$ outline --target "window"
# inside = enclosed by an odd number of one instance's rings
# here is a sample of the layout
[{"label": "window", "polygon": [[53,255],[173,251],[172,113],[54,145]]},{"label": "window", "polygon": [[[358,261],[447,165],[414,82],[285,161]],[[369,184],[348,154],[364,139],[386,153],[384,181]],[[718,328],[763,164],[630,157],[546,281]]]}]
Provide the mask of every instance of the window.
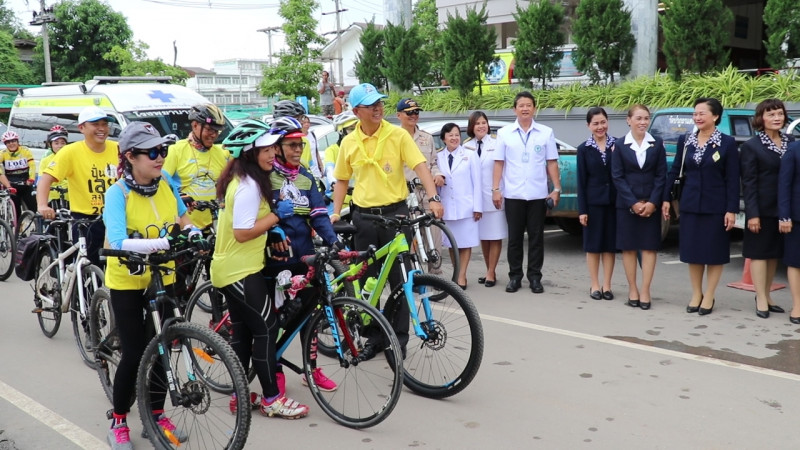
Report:
[{"label": "window", "polygon": [[753,135],[753,131],[751,127],[750,116],[731,116],[731,128],[733,136],[749,136]]}]

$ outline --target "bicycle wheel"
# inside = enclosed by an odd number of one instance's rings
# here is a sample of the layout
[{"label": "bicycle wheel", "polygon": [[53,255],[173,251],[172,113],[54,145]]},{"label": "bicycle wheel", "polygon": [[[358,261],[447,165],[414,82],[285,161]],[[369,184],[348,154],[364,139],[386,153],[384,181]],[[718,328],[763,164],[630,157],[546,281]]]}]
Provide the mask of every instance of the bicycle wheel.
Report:
[{"label": "bicycle wheel", "polygon": [[[326,356],[331,358],[336,356],[336,351],[330,327],[327,321],[327,318],[323,317],[324,320],[320,323],[320,329],[317,330],[318,344],[318,351]],[[342,289],[336,293],[336,297],[347,297],[351,298],[355,297],[355,288],[352,281],[343,280],[342,285]],[[338,261],[330,261],[329,267],[333,277],[337,277],[349,269],[345,265]]]},{"label": "bicycle wheel", "polygon": [[34,212],[26,210],[21,213],[19,221],[19,228],[16,233],[17,239],[19,239],[30,236],[35,230],[36,226],[36,222]]},{"label": "bicycle wheel", "polygon": [[[240,449],[244,447],[249,430],[251,414],[249,388],[243,369],[232,349],[220,336],[193,323],[178,323],[164,329],[160,341],[158,336],[151,341],[146,348],[139,368],[136,388],[139,413],[146,433],[154,447],[159,449],[183,447]],[[162,409],[177,427],[188,435],[188,440],[181,444],[174,434],[161,428],[151,412]],[[231,385],[236,395],[235,411],[231,413],[230,403],[231,399],[230,393],[219,393],[206,382],[213,376],[216,383]],[[162,360],[159,349],[161,342],[170,343],[170,348],[165,350],[169,358],[169,382],[166,370],[161,365]],[[208,348],[215,352],[214,359],[201,354]],[[177,398],[170,398],[170,384],[177,390]],[[184,352],[199,356],[190,363]],[[195,376],[196,370],[203,368],[204,377]]]},{"label": "bicycle wheel", "polygon": [[[332,300],[334,318],[337,322],[344,361],[340,361],[338,357],[328,357],[315,351],[312,338],[327,319],[323,310],[316,310],[305,330],[302,344],[305,376],[313,397],[321,408],[336,422],[351,428],[364,428],[373,426],[385,420],[395,407],[402,389],[402,356],[397,339],[388,322],[377,309],[355,298],[336,298]],[[381,342],[385,344],[386,359],[379,357],[367,360],[359,356],[367,341],[367,333],[371,342]],[[337,386],[336,390],[326,392],[318,388],[314,381],[312,359],[316,356],[316,367],[321,369]]]},{"label": "bicycle wheel", "polygon": [[3,281],[9,278],[15,266],[14,261],[16,250],[16,243],[13,232],[9,224],[4,221],[0,220],[0,281]]},{"label": "bicycle wheel", "polygon": [[[103,285],[104,277],[103,271],[98,267],[94,265],[83,266],[81,277],[80,284],[73,287],[71,295],[70,313],[72,324],[73,332],[79,352],[85,364],[94,370],[95,366],[95,359],[93,355],[93,349],[97,341],[93,340],[90,333],[90,302],[95,292]],[[83,295],[86,303],[84,306],[86,312],[81,311],[79,296],[79,289],[83,291]]]},{"label": "bicycle wheel", "polygon": [[[114,315],[110,302],[110,293],[108,288],[101,287],[92,295],[90,310],[90,322],[91,342],[96,343],[94,354],[95,368],[107,399],[113,404],[113,383],[117,368],[121,359],[121,343],[115,325]],[[129,406],[133,405],[136,398],[134,393],[130,398]]]},{"label": "bicycle wheel", "polygon": [[10,197],[6,197],[0,206],[0,218],[10,225],[13,231],[16,231],[17,219],[13,201]]},{"label": "bicycle wheel", "polygon": [[[423,247],[422,251],[424,251],[428,258],[428,268],[431,274],[438,275],[448,278],[457,283],[460,264],[460,257],[456,240],[452,233],[443,221],[439,220],[434,220],[428,225],[420,225]],[[450,249],[443,247],[442,242],[443,236],[452,246],[453,254],[450,253]],[[430,245],[433,240],[434,246]]]},{"label": "bicycle wheel", "polygon": [[[427,337],[417,336],[409,317],[401,317],[397,312],[401,302],[407,302],[402,286],[393,291],[386,304],[384,313],[395,330],[403,320],[411,322],[404,365],[404,384],[414,392],[429,398],[445,398],[456,394],[466,388],[477,374],[482,360],[484,341],[482,326],[477,310],[461,288],[451,281],[427,274],[414,275],[413,289],[415,305],[421,327]],[[430,299],[437,292],[445,295],[436,303],[424,302],[426,298]],[[426,305],[432,313],[426,316]]]},{"label": "bicycle wheel", "polygon": [[[212,311],[211,302],[211,298],[210,296],[213,292],[208,289],[213,289],[216,291],[211,284],[210,280],[206,280],[197,286],[189,299],[195,299],[195,303],[194,308],[195,310],[199,309],[210,315]],[[220,302],[220,308],[223,312],[227,310],[227,305],[225,302],[224,297],[220,296],[219,298]],[[189,306],[187,302],[186,308],[188,313]],[[204,292],[200,292],[204,290]]]},{"label": "bicycle wheel", "polygon": [[[62,301],[61,296],[59,268],[57,264],[47,272],[44,271],[51,263],[57,259],[57,253],[51,246],[46,245],[39,251],[39,261],[35,270],[35,284],[38,290],[34,295],[35,310],[40,327],[44,335],[51,338],[57,333],[60,325],[62,316],[61,303]],[[45,303],[39,298],[40,294],[54,299],[54,304]]]}]

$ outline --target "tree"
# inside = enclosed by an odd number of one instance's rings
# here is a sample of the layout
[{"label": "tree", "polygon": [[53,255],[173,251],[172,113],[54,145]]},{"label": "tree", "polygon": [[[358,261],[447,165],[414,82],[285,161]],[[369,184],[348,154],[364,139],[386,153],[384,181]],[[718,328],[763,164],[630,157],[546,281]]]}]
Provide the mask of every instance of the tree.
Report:
[{"label": "tree", "polygon": [[[54,81],[84,81],[98,75],[120,75],[120,70],[117,64],[102,57],[116,46],[127,47],[132,39],[133,34],[124,15],[115,11],[107,4],[98,0],[64,0],[54,6],[54,15],[57,21],[48,24],[51,62]],[[37,48],[38,58],[43,58],[40,44]]]},{"label": "tree", "polygon": [[733,19],[733,14],[729,8],[724,5],[722,0],[665,0],[665,14],[660,18],[664,38],[662,50],[665,55],[668,71],[674,80],[679,81],[684,72],[704,73],[720,69],[728,63],[729,50],[724,49],[728,40],[729,26]]},{"label": "tree", "polygon": [[438,12],[435,0],[418,0],[413,9],[413,23],[419,27],[419,34],[425,38],[425,41],[421,48],[416,52],[417,56],[428,64],[427,73],[423,81],[427,85],[441,85],[443,77],[444,63],[444,55],[442,45],[441,31],[439,28]]},{"label": "tree", "polygon": [[634,37],[631,31],[631,14],[625,8],[622,0],[582,0],[577,7],[577,19],[573,22],[572,37],[577,46],[573,54],[573,60],[577,69],[587,74],[594,84],[602,79],[609,79],[614,83],[614,73],[618,73],[623,77],[631,71],[633,51],[636,44]]},{"label": "tree", "polygon": [[264,70],[264,78],[260,87],[263,95],[268,96],[279,94],[290,97],[303,96],[314,98],[318,96],[316,87],[322,72],[322,65],[316,62],[321,54],[321,46],[326,42],[315,31],[317,27],[317,23],[312,14],[319,6],[317,0],[280,0],[279,15],[286,20],[282,26],[286,39],[287,50],[283,50],[278,54],[279,62],[274,66],[267,66]]},{"label": "tree", "polygon": [[531,88],[533,79],[540,80],[543,90],[546,86],[546,82],[551,80],[559,74],[561,61],[563,53],[560,49],[566,42],[566,38],[561,29],[565,16],[564,8],[559,4],[553,4],[548,0],[538,0],[538,2],[531,1],[526,10],[517,5],[517,12],[513,15],[518,24],[518,36],[514,43],[515,75],[523,86]]},{"label": "tree", "polygon": [[166,64],[159,58],[154,60],[146,58],[146,50],[150,47],[142,41],[136,41],[126,48],[116,45],[102,57],[119,65],[121,75],[126,76],[172,76],[173,82],[184,84],[189,74],[183,69]]},{"label": "tree", "polygon": [[447,81],[463,95],[471,93],[477,84],[482,96],[481,75],[487,74],[489,65],[495,58],[494,54],[496,47],[496,33],[494,29],[486,26],[487,16],[485,2],[480,11],[475,8],[467,7],[466,15],[463,19],[457,11],[455,16],[448,14],[446,26],[442,33],[442,46],[445,57],[444,74]]},{"label": "tree", "polygon": [[14,45],[13,36],[6,30],[0,30],[0,65],[3,69],[0,73],[0,84],[30,84],[34,83],[34,76],[29,66],[21,61],[17,50]]},{"label": "tree", "polygon": [[800,11],[793,0],[768,0],[764,10],[764,22],[767,38],[764,42],[767,54],[766,61],[769,66],[776,69],[786,67],[787,59],[800,57]]},{"label": "tree", "polygon": [[398,91],[409,91],[414,84],[421,89],[421,83],[428,71],[428,62],[417,53],[424,43],[419,33],[419,27],[413,24],[408,30],[402,25],[394,25],[389,23],[384,30],[385,46],[383,52],[385,66],[384,75],[394,86]]},{"label": "tree", "polygon": [[378,28],[372,19],[367,25],[360,37],[360,41],[362,48],[357,55],[355,63],[355,74],[361,83],[370,83],[380,90],[386,85],[383,73],[384,69],[384,35],[383,30]]},{"label": "tree", "polygon": [[6,0],[0,0],[0,31],[5,31],[11,34],[14,38],[33,39],[33,35],[25,28],[21,24],[19,20],[16,16],[13,10],[8,7]]}]

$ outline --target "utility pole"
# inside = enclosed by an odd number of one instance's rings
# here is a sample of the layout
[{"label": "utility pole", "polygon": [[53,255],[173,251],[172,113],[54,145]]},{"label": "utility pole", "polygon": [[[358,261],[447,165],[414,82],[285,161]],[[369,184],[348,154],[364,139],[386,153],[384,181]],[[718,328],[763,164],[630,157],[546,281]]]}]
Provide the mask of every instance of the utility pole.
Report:
[{"label": "utility pole", "polygon": [[340,0],[335,0],[335,11],[333,12],[322,13],[322,15],[336,14],[336,59],[338,66],[338,81],[344,88],[343,69],[342,45],[341,38],[341,33],[342,35],[340,20],[340,13],[348,10],[346,9],[340,9]]},{"label": "utility pole", "polygon": [[46,8],[44,0],[40,0],[41,13],[33,12],[33,19],[30,23],[30,25],[40,25],[42,28],[43,49],[44,53],[45,73],[46,82],[52,82],[51,66],[48,31],[47,27],[47,23],[52,23],[56,21],[52,8]]},{"label": "utility pole", "polygon": [[272,27],[260,29],[256,31],[266,33],[268,36],[268,45],[269,65],[271,66],[273,65],[272,56],[273,55],[272,48],[272,33],[282,30],[282,27]]}]

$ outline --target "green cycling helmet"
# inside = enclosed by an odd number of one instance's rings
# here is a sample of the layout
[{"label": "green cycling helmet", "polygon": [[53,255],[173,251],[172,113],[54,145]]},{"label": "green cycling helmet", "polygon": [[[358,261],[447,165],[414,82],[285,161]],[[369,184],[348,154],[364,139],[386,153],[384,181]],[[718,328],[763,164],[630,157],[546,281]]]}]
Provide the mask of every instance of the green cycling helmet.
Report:
[{"label": "green cycling helmet", "polygon": [[258,120],[248,119],[236,126],[223,142],[223,146],[232,154],[233,158],[238,158],[244,153],[254,148],[265,147],[275,144],[281,137],[282,135],[270,134],[270,126]]}]

